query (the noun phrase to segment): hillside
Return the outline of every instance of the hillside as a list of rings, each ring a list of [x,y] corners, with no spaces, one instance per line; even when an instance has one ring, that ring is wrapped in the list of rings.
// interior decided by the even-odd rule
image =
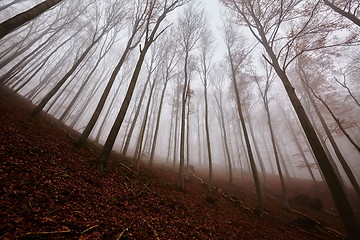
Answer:
[[[339,235],[333,229],[343,231],[338,217],[321,211],[313,215],[317,220],[321,220],[321,225],[299,214],[282,210],[281,199],[275,195],[266,199],[266,212],[260,216],[252,210],[255,197],[251,189],[240,188],[239,183],[231,186],[220,179],[215,179],[215,183],[225,194],[215,190],[209,194],[206,186],[197,178],[190,176],[185,191],[180,191],[177,186],[177,173],[165,166],[158,165],[152,174],[143,165],[137,170],[131,159],[123,158],[113,153],[108,172],[99,172],[92,166],[98,150],[94,147],[78,150],[73,147],[77,134],[59,123],[46,114],[32,119],[28,115],[33,106],[17,95],[11,95],[6,90],[0,89],[0,239],[335,239]],[[312,214],[309,210],[295,202],[294,207]]]

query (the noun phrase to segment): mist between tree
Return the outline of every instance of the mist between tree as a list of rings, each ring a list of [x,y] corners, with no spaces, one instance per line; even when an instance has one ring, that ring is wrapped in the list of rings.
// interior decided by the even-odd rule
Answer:
[[[0,56],[0,84],[25,97],[37,106],[31,114],[34,118],[43,110],[80,133],[75,147],[82,148],[88,140],[100,144],[102,150],[96,161],[99,170],[106,170],[109,155],[112,150],[133,158],[135,163],[144,162],[152,168],[154,162],[169,165],[178,174],[180,188],[186,188],[186,177],[190,169],[203,175],[207,180],[209,191],[213,189],[213,175],[235,184],[247,181],[252,184],[257,194],[256,208],[261,212],[269,178],[277,178],[282,189],[284,208],[290,208],[287,193],[294,179],[311,179],[315,187],[326,182],[330,189],[318,189],[319,193],[329,190],[350,239],[356,239],[360,233],[356,215],[347,197],[349,192],[355,192],[360,198],[360,129],[359,116],[360,110],[359,5],[350,1],[270,1],[222,0],[213,6],[221,6],[219,16],[210,14],[205,2],[186,0],[158,1],[117,0],[105,1],[0,1],[0,8],[4,22],[0,24],[1,35]]]

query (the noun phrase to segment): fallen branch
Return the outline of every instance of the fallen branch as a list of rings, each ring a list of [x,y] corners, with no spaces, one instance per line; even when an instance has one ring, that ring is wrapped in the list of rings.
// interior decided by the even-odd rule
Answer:
[[[81,235],[95,228],[99,227],[99,225],[95,225],[93,226],[92,226],[88,228],[79,234]]]
[[[324,225],[315,219],[309,216],[304,213],[301,212],[294,209],[290,209],[291,212],[298,214],[307,219],[308,219],[316,224],[326,231],[328,233],[332,235],[334,235],[338,238],[344,238],[344,236],[339,232],[334,229],[324,226]]]

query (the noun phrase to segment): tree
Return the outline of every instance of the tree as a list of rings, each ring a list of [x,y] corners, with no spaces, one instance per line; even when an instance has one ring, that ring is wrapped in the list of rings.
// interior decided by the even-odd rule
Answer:
[[[162,63],[164,63],[160,66],[162,75],[163,83],[163,87],[161,91],[161,94],[159,106],[156,122],[155,129],[151,149],[149,161],[149,166],[151,170],[152,168],[153,162],[155,154],[157,142],[158,133],[160,126],[160,122],[162,111],[165,94],[168,84],[168,82],[178,73],[174,73],[177,64],[179,60],[179,57],[177,53],[177,49],[174,46],[174,40],[169,35],[163,40],[163,44],[160,44],[163,50],[161,54],[163,55],[162,59],[163,59]],[[171,117],[171,125],[173,119]],[[171,128],[172,126],[170,126],[170,130]]]
[[[256,209],[261,213],[263,209],[263,195],[256,165],[250,141],[243,111],[243,107],[240,98],[240,92],[238,88],[238,84],[239,72],[240,67],[245,61],[249,54],[245,48],[243,40],[238,37],[234,29],[232,24],[228,24],[230,25],[225,26],[224,39],[226,47],[227,53],[227,60],[230,66],[230,71],[232,86],[234,92],[236,104],[237,112],[240,120],[241,128],[243,132],[245,141],[246,149],[255,185],[257,196]]]
[[[212,181],[212,158],[211,147],[209,127],[209,112],[208,95],[209,79],[209,75],[211,71],[212,65],[212,59],[214,52],[213,47],[213,43],[212,39],[213,37],[211,33],[208,29],[205,29],[200,39],[200,69],[199,73],[204,89],[203,91],[204,95],[204,101],[205,125],[206,139],[208,156],[209,168],[209,173],[208,188],[210,192],[213,186]]]
[[[153,44],[151,54],[150,61],[147,65],[148,71],[148,80],[152,79],[152,83],[150,80],[149,82],[150,86],[150,90],[143,117],[139,135],[137,141],[134,157],[138,164],[139,166],[140,157],[142,153],[144,134],[145,136],[145,130],[148,123],[149,113],[151,101],[153,100],[153,96],[154,90],[157,84],[156,80],[159,76],[159,66],[162,59],[161,53],[162,49],[156,48],[158,47]]]
[[[48,10],[55,6],[63,0],[47,0],[30,9],[19,14],[5,21],[0,24],[0,39],[1,39],[13,31],[22,26],[26,23],[34,19]]]
[[[189,69],[189,60],[191,51],[194,49],[200,38],[203,32],[204,11],[198,11],[198,8],[193,5],[189,5],[180,16],[178,22],[178,32],[181,49],[184,55],[183,64],[183,77],[184,77],[182,93],[181,102],[181,115],[180,138],[180,161],[179,182],[180,188],[184,189],[185,171],[185,135],[186,107],[188,99]]]
[[[116,138],[116,137],[124,119],[130,102],[138,79],[146,54],[148,50],[153,43],[166,29],[167,27],[157,34],[161,24],[168,14],[179,7],[187,3],[189,0],[174,0],[169,2],[165,1],[162,6],[156,5],[157,1],[153,0],[149,0],[147,6],[146,20],[145,29],[145,36],[143,46],[140,50],[140,54],[131,79],[124,99],[119,112],[112,127],[101,152],[97,160],[97,165],[98,169],[103,170],[107,169],[107,162]]]
[[[294,108],[326,180],[338,211],[341,217],[348,235],[349,239],[360,239],[360,228],[355,215],[339,179],[333,168],[309,119],[287,75],[286,69],[294,60],[299,55],[293,55],[296,41],[300,38],[306,38],[310,36],[316,37],[315,41],[311,41],[311,45],[303,46],[301,53],[319,48],[319,45],[332,30],[334,25],[326,25],[330,23],[323,18],[321,23],[319,18],[312,17],[318,12],[318,3],[312,4],[310,2],[298,1],[269,1],[259,0],[253,1],[245,0],[241,1],[231,0],[222,0],[222,2],[236,13],[239,20],[246,25],[257,41],[262,45],[266,52],[264,56],[274,69],[282,83],[293,107]],[[286,24],[291,27],[291,31],[287,32],[288,36],[281,36],[282,31],[279,30]],[[316,30],[317,35],[310,34]],[[304,21],[296,21],[301,18]],[[300,11],[306,7],[305,11]],[[322,14],[318,16],[324,17]]]
[[[232,165],[233,165],[231,160],[232,158],[230,154],[229,146],[226,127],[224,108],[224,101],[223,97],[224,93],[223,86],[225,81],[223,81],[223,77],[219,75],[218,75],[214,81],[213,80],[213,84],[215,89],[213,96],[214,94],[215,101],[218,109],[218,113],[219,117],[218,117],[222,133],[222,137],[224,144],[225,154],[227,162],[229,173],[229,183],[232,184],[233,182],[233,169]]]
[[[279,150],[276,143],[275,134],[273,128],[272,118],[271,117],[269,103],[270,100],[268,94],[269,96],[269,91],[272,83],[274,79],[274,75],[271,68],[270,68],[266,62],[262,62],[265,70],[264,82],[263,87],[260,82],[261,80],[262,79],[257,76],[253,76],[254,80],[257,85],[262,99],[263,105],[265,109],[270,135],[272,145],[277,168],[280,179],[282,189],[283,193],[283,202],[284,208],[288,210],[289,209],[288,196],[287,190],[284,179],[281,167],[279,154]]]

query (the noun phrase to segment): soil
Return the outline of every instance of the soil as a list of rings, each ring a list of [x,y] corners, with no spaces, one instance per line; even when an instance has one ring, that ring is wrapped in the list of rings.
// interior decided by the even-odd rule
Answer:
[[[139,169],[133,160],[113,153],[109,162],[109,170],[101,173],[93,166],[100,148],[95,143],[89,143],[85,148],[78,150],[73,146],[79,134],[61,124],[45,113],[33,118],[28,115],[34,106],[20,96],[11,94],[7,89],[0,88],[0,239],[341,239],[344,235],[342,224],[334,209],[332,200],[324,184],[320,183],[315,186],[310,180],[288,179],[290,200],[290,206],[294,211],[284,210],[279,182],[277,176],[267,176],[267,183],[264,187],[264,212],[260,213],[254,209],[256,200],[255,190],[250,176],[237,173],[233,184],[229,184],[219,171],[214,178],[215,187],[210,193],[206,184],[206,172],[196,171],[195,175],[190,174],[184,191],[178,188],[178,173],[166,165],[157,164],[151,172],[147,167],[147,161],[141,162]],[[354,205],[354,209],[360,210],[360,204],[354,193],[349,192],[349,196]]]

